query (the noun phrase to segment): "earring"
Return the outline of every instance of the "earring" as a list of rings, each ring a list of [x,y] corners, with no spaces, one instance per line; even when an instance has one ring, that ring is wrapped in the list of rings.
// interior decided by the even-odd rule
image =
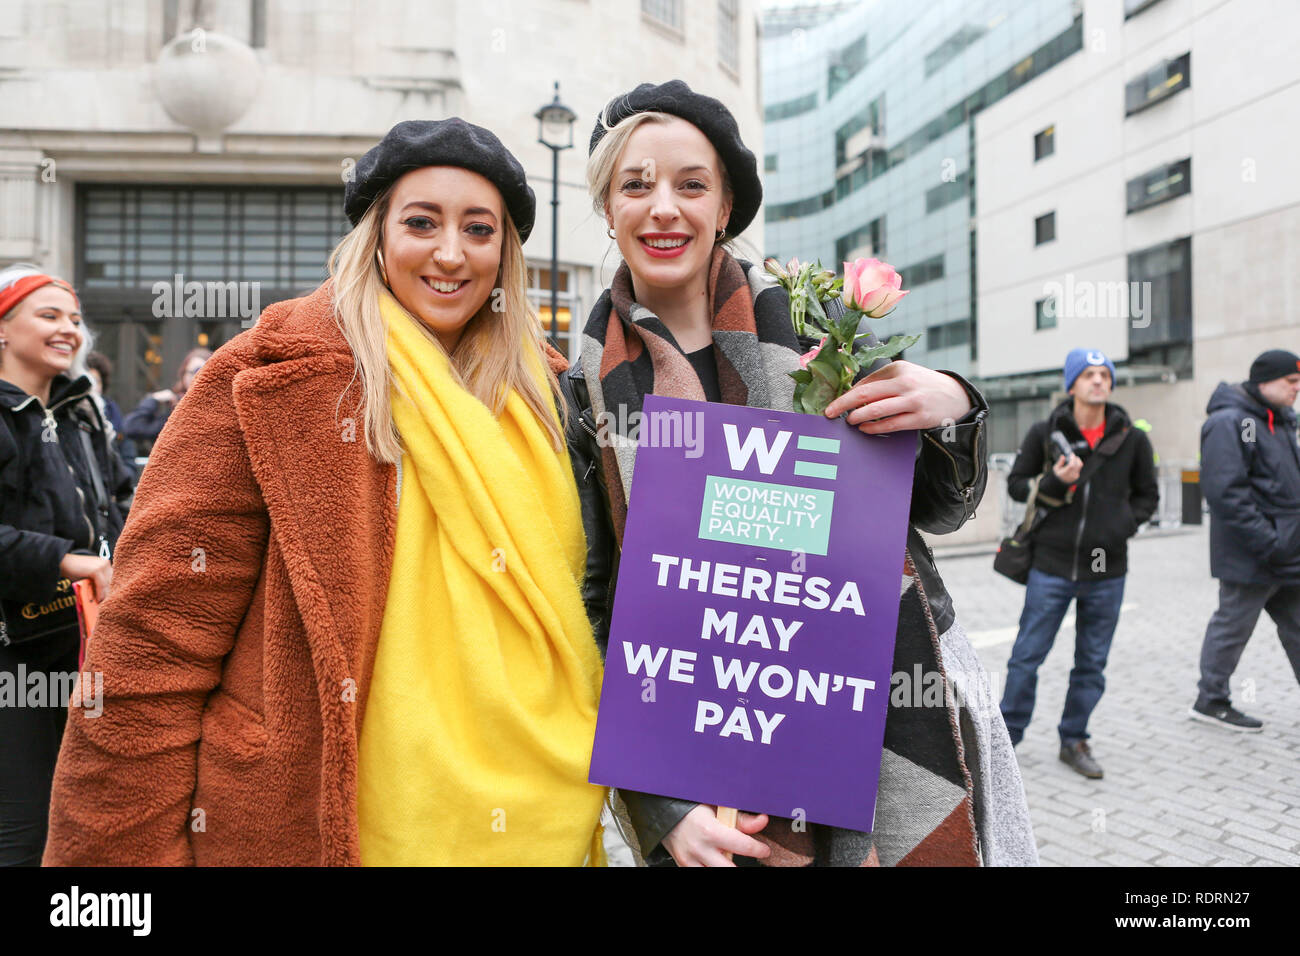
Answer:
[[[390,285],[385,266],[382,254],[382,250],[377,249],[375,254],[377,263],[381,274],[382,281],[386,286]]]
[[[613,228],[611,226],[607,231],[608,237],[612,239],[617,239],[616,234]]]
[[[720,228],[715,236],[715,243],[721,242],[725,235],[725,230]]]

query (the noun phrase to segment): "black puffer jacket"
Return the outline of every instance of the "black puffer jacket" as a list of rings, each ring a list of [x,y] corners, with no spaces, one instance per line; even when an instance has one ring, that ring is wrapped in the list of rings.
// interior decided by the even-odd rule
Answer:
[[[110,551],[116,544],[132,494],[132,476],[107,441],[103,421],[90,396],[91,382],[85,375],[74,380],[59,375],[52,384],[48,410],[40,401],[9,382],[0,381],[0,598],[18,601],[47,601],[55,597],[61,559],[70,552],[98,554],[104,541]],[[89,439],[107,497],[97,508],[96,487],[87,461],[83,434]]]
[[[956,618],[951,601],[934,564],[933,554],[916,529],[940,535],[957,530],[971,517],[982,498],[987,480],[987,458],[984,432],[988,406],[980,393],[961,376],[948,372],[962,383],[972,400],[973,410],[952,426],[923,431],[915,467],[907,545],[926,594],[938,633],[951,627]],[[568,408],[566,437],[579,494],[588,549],[582,596],[603,657],[608,643],[619,557],[597,440],[597,429],[584,372],[577,362],[559,380]],[[694,802],[624,790],[619,791],[642,849],[650,865],[671,865],[671,859],[660,844],[664,836],[695,806]],[[860,373],[862,377],[884,364],[883,360]]]
[[[1211,513],[1210,546],[1211,574],[1218,579],[1242,583],[1300,584],[1300,444],[1297,439],[1297,416],[1292,408],[1272,408],[1249,386],[1220,383],[1207,405],[1208,417],[1202,427],[1200,484]]]
[[[1156,511],[1159,492],[1151,443],[1143,431],[1133,426],[1125,410],[1118,405],[1106,404],[1104,434],[1095,449],[1090,449],[1074,418],[1072,397],[1059,404],[1047,420],[1030,427],[1008,477],[1008,492],[1017,501],[1027,501],[1031,478],[1042,475],[1037,492],[1037,507],[1049,510],[1033,536],[1033,567],[1042,572],[1074,581],[1100,580],[1124,575],[1127,570],[1127,541]],[[1059,456],[1050,447],[1050,433],[1059,429],[1085,464],[1094,454],[1107,457],[1080,489],[1067,487],[1050,469]]]

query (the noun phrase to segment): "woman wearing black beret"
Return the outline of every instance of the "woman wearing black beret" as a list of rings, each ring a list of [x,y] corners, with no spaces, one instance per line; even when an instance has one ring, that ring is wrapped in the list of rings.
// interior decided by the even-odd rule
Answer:
[[[640,87],[609,102],[594,128],[589,147],[588,182],[596,211],[603,217],[624,260],[584,327],[582,359],[561,378],[571,410],[570,433],[589,543],[584,598],[602,647],[606,641],[635,453],[635,442],[597,442],[596,424],[617,428],[638,420],[645,394],[790,410],[801,348],[789,320],[786,296],[761,270],[729,253],[727,244],[754,219],[763,197],[755,160],[725,105],[677,81]],[[928,549],[916,529],[942,535],[961,527],[983,494],[986,477],[982,431],[988,404],[962,377],[898,360],[883,364],[827,409],[870,435],[915,428],[925,431],[915,471],[906,571],[914,582],[902,595],[893,671],[944,672],[962,694],[962,708],[890,708],[873,834],[816,826],[792,827],[789,821],[742,813],[736,830],[719,823],[711,806],[621,790],[616,807],[632,846],[651,864],[728,865],[727,852],[739,862],[773,865],[996,865],[1036,863],[1037,858],[1017,765],[982,668],[955,616]]]
[[[219,350],[201,372],[160,435],[121,541],[112,597],[103,608],[85,667],[105,673],[102,717],[71,716],[55,778],[47,864],[582,864],[602,861],[599,820],[605,789],[586,783],[602,666],[580,596],[584,532],[556,399],[563,358],[543,347],[540,325],[527,300],[522,243],[534,223],[534,198],[520,165],[492,133],[458,119],[401,123],[357,163],[344,202],[354,227],[330,257],[331,278],[310,296],[268,307],[256,326]]]

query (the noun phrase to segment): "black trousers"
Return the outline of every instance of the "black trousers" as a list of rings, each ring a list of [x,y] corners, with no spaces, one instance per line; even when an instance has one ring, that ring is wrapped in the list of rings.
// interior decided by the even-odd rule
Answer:
[[[1198,686],[1198,703],[1205,705],[1230,702],[1229,680],[1236,668],[1246,645],[1256,626],[1261,611],[1266,611],[1277,626],[1279,637],[1296,677],[1300,682],[1300,584],[1286,585],[1254,584],[1220,581],[1220,602],[1208,625],[1200,656],[1200,680]]]
[[[39,698],[30,690],[33,674],[42,674],[46,690],[58,684],[49,677],[56,672],[69,673],[77,670],[77,640],[74,634],[70,640],[36,641],[33,646],[0,647],[0,679],[6,686],[0,689],[0,786],[0,866],[40,866],[47,834],[49,807],[53,774],[67,718],[67,701],[50,698],[48,691]]]

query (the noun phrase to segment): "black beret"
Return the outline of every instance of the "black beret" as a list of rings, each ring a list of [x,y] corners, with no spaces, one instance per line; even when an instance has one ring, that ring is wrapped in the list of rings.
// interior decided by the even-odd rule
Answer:
[[[492,132],[456,117],[442,120],[415,120],[402,122],[393,127],[377,145],[364,154],[353,170],[353,178],[345,184],[344,210],[354,227],[378,196],[404,174],[412,170],[432,166],[454,166],[477,172],[493,183],[501,194],[505,206],[519,233],[521,241],[527,238],[534,224],[536,203],[534,193],[528,185],[523,167]]]
[[[646,112],[663,112],[686,120],[701,130],[717,151],[727,173],[733,194],[733,205],[726,229],[727,235],[736,236],[752,222],[762,201],[762,187],[754,154],[743,144],[735,117],[720,100],[694,92],[683,80],[673,80],[660,85],[642,84],[632,91],[611,100],[603,114],[610,127],[635,114]],[[599,117],[589,143],[589,156],[608,129]]]

